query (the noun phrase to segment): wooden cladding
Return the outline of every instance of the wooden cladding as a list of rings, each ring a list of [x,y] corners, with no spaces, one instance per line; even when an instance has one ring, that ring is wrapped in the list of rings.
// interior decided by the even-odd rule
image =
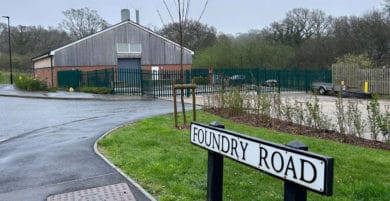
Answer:
[[[367,80],[368,84],[369,92],[375,94],[381,94],[386,95],[390,94],[390,69],[386,68],[370,68],[372,69],[367,68],[363,69],[356,65],[352,64],[336,64],[332,66],[332,78],[334,84],[340,84],[342,80],[348,88],[357,89],[355,90],[364,91],[364,84]]]

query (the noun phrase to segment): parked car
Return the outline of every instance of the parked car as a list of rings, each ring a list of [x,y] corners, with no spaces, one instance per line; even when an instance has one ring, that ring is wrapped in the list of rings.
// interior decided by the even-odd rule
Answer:
[[[313,82],[311,87],[312,91],[316,93],[317,92],[322,95],[329,94],[335,94],[343,90],[345,90],[345,86],[337,85],[332,84],[334,83],[318,82]]]
[[[261,84],[263,85],[261,86],[270,87],[275,87],[279,86],[278,81],[273,79],[269,79],[271,80],[267,80]]]
[[[369,99],[372,98],[372,94],[361,91],[355,89],[349,88],[345,85],[336,85],[332,83],[318,82],[313,82],[311,88],[314,93],[318,93],[322,95],[341,94],[341,96],[346,97],[361,98],[365,98]]]
[[[241,85],[245,83],[245,75],[240,75],[236,74],[236,75],[231,76],[227,79],[229,79],[229,82],[230,86],[234,86]]]

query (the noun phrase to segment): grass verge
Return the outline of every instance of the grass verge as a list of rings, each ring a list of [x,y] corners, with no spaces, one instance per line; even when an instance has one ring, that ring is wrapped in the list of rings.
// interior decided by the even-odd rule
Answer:
[[[0,71],[0,84],[8,84],[10,83],[9,78],[9,73]]]
[[[82,86],[84,87],[80,87],[79,90],[81,92],[89,93],[100,94],[109,94],[111,93],[111,89],[107,87],[88,87]]]
[[[146,119],[116,130],[110,135],[98,142],[99,150],[112,162],[159,200],[204,200],[206,196],[207,168],[207,151],[189,144],[189,130],[177,130],[173,128],[173,118],[171,114]],[[390,152],[381,150],[359,147],[326,140],[277,132],[271,130],[253,127],[232,122],[198,110],[197,115],[198,122],[208,123],[215,120],[224,123],[227,129],[278,143],[284,144],[297,139],[309,146],[309,150],[324,155],[333,156],[335,160],[334,195],[330,197],[322,196],[308,191],[308,200],[390,200]],[[224,200],[283,200],[283,182],[249,167],[237,163],[225,158],[224,167]]]

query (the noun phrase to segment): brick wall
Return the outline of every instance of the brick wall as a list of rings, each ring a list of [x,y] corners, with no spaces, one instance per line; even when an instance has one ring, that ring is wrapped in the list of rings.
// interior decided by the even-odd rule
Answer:
[[[158,66],[159,68],[159,70],[164,71],[180,71],[180,64],[169,64],[167,65],[143,65],[142,68],[144,70],[151,70],[151,67],[154,66]],[[187,70],[191,70],[191,64],[183,64],[183,67],[184,71]]]
[[[49,66],[48,68],[44,68],[34,69],[34,77],[41,80],[46,81],[46,82],[48,86],[52,86],[51,73],[51,69]]]

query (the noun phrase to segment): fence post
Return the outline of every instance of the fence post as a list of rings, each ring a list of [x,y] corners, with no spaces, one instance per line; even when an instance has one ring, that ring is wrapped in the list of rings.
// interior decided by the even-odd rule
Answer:
[[[144,73],[142,69],[137,69],[135,72],[140,75],[140,80],[138,81],[140,81],[139,85],[141,90],[137,93],[140,93],[140,95],[144,95],[144,89],[145,85],[143,75]]]
[[[185,73],[186,81],[185,79],[185,84],[190,84],[191,82],[191,74],[189,70],[186,70]],[[186,97],[189,97],[190,95],[190,90],[188,87],[186,90]]]
[[[107,82],[108,84],[108,76],[107,69],[104,69],[104,87],[107,87],[108,86]]]
[[[284,201],[306,201],[307,199],[307,192],[306,188],[292,182],[286,180],[284,183]],[[294,141],[287,144],[286,145],[286,146],[301,150],[308,151],[308,146],[298,141]]]
[[[283,71],[279,70],[277,72],[279,73],[277,75],[278,79],[277,77],[278,87],[278,92],[280,95],[281,91],[281,84],[282,86],[281,73]]]
[[[219,154],[212,151],[208,151],[208,164],[207,185],[207,201],[222,201],[223,181],[223,156]],[[211,126],[224,129],[225,127],[224,125],[218,122],[214,121],[209,124]]]
[[[309,81],[308,76],[308,72],[305,68],[304,73],[305,77],[304,81],[305,79],[305,92],[308,93],[309,87],[309,82],[308,84]]]

